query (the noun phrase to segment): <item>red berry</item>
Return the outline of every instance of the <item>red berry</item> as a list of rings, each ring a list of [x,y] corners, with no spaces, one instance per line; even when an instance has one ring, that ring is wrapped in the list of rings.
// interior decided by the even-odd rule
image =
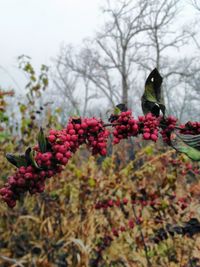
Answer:
[[[134,228],[134,223],[133,219],[130,219],[128,223],[130,228],[132,228],[130,229]]]
[[[55,156],[58,161],[59,161],[63,158],[63,154],[62,154],[58,152],[58,154],[57,152]]]
[[[126,231],[126,230],[125,226],[120,226],[120,231],[122,232]]]
[[[56,139],[55,135],[52,135],[48,136],[48,138],[49,142],[53,143]]]
[[[70,135],[75,135],[75,133],[76,133],[74,129],[70,129],[69,132]]]
[[[151,134],[151,141],[152,139],[155,143],[157,141],[158,137],[157,135],[153,134]]]
[[[27,173],[23,176],[28,180],[34,179],[33,178],[33,177],[32,173]]]
[[[107,152],[106,149],[102,149],[100,152],[100,153],[102,156],[106,156]]]
[[[128,202],[128,199],[127,198],[123,198],[123,203],[125,206]]]
[[[113,207],[114,203],[113,200],[109,200],[108,203],[109,207]]]
[[[150,133],[145,132],[143,135],[143,137],[145,140],[149,140],[150,136],[151,136]]]
[[[22,166],[22,167],[19,168],[19,172],[22,174],[25,174],[26,172],[26,168]]]
[[[113,228],[112,231],[113,235],[117,237],[119,237],[119,234],[117,229]]]

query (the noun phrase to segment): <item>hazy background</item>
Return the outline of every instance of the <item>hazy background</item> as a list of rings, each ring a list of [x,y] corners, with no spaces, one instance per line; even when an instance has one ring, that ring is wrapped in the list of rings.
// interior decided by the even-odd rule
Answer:
[[[24,78],[18,70],[17,57],[22,54],[29,55],[32,59],[33,64],[37,66],[44,64],[48,65],[51,64],[51,58],[56,57],[59,51],[59,48],[62,43],[72,43],[76,45],[80,45],[82,39],[93,34],[97,27],[101,24],[102,18],[99,8],[101,0],[43,0],[0,0],[0,34],[1,38],[0,47],[0,66],[2,67],[21,85],[20,79]],[[0,83],[2,87],[15,87],[15,84],[4,70],[0,69]]]
[[[60,106],[66,116],[73,113],[84,114],[95,113],[99,114],[117,103],[127,101],[130,107],[134,107],[136,114],[141,114],[140,99],[143,92],[145,79],[152,69],[157,67],[164,79],[163,88],[166,106],[169,114],[173,114],[181,120],[196,119],[200,118],[200,91],[199,87],[200,77],[200,69],[199,62],[200,48],[199,27],[200,9],[198,5],[194,6],[195,0],[151,0],[147,1],[109,0],[105,1],[93,0],[0,0],[0,87],[5,90],[15,89],[16,97],[11,104],[16,103],[20,97],[25,99],[25,86],[28,80],[18,66],[17,57],[23,54],[31,57],[31,63],[38,72],[42,64],[48,65],[50,69],[49,76],[49,88],[40,102],[49,99],[54,102],[53,108]],[[136,18],[145,2],[148,10],[134,23],[133,36],[129,39],[124,63],[122,60],[124,48],[122,43],[126,41],[126,35],[131,19]],[[120,7],[127,2],[126,13],[121,11]],[[134,33],[134,27],[139,28],[139,34]],[[121,37],[116,21],[122,29]],[[145,27],[151,27],[151,29],[143,31]],[[120,62],[116,63],[112,56]],[[137,8],[130,7],[138,4]],[[165,14],[168,19],[164,22]],[[155,21],[158,14],[158,22]],[[121,70],[123,63],[125,68]]]

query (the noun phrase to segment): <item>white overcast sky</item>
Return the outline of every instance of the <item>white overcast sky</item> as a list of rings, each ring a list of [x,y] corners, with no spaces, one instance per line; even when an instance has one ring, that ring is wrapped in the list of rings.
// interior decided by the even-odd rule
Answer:
[[[76,45],[81,44],[81,40],[86,37],[92,36],[94,33],[102,23],[102,14],[99,8],[105,0],[0,0],[0,87],[6,88],[15,88],[16,85],[9,76],[6,71],[21,85],[22,74],[17,69],[17,57],[22,54],[29,55],[32,59],[33,66],[37,68],[42,64],[51,65],[51,59],[56,57],[58,53],[60,45],[63,43],[71,43]],[[187,7],[185,10],[185,17],[191,16],[191,9]]]
[[[102,1],[98,0],[0,0],[0,87],[5,87],[10,88],[15,86],[12,80],[6,72],[8,71],[20,85],[20,74],[17,69],[17,57],[22,54],[29,55],[32,59],[34,66],[38,67],[42,64],[51,64],[50,60],[58,54],[59,48],[63,42],[67,43],[80,44],[82,39],[88,36],[92,36],[101,20],[101,14],[99,7]]]

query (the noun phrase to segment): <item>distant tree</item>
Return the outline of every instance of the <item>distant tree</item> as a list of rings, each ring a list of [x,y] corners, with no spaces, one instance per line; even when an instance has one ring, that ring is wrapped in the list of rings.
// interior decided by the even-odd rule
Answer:
[[[194,93],[194,88],[188,82],[192,77],[196,77],[199,72],[199,68],[196,63],[198,59],[196,55],[182,56],[182,51],[188,48],[192,39],[196,36],[196,32],[185,26],[180,26],[179,19],[179,12],[181,0],[138,0],[134,1],[130,0],[122,0],[118,1],[108,0],[102,9],[107,21],[104,26],[96,35],[93,39],[84,41],[82,47],[77,53],[75,49],[68,46],[62,47],[60,54],[56,60],[57,68],[57,74],[55,82],[56,87],[71,104],[75,111],[82,102],[82,109],[85,113],[88,107],[88,101],[92,100],[96,97],[103,97],[107,99],[107,103],[110,107],[121,102],[132,105],[140,99],[144,85],[139,83],[139,78],[146,76],[149,71],[155,67],[159,70],[164,78],[164,94],[167,110],[182,119],[188,111],[187,103],[191,100]],[[80,80],[76,84],[76,89],[71,90],[66,84],[69,80],[74,81]],[[85,97],[77,98],[77,91],[84,92]],[[64,84],[58,84],[59,79]],[[177,93],[180,97],[174,98]]]
[[[133,81],[132,77],[135,78],[136,74],[132,75],[134,62],[135,64],[138,60],[137,55],[137,45],[136,38],[143,32],[149,29],[142,22],[147,14],[148,1],[119,1],[117,5],[112,1],[107,1],[107,4],[103,11],[108,16],[108,20],[104,27],[96,36],[93,40],[87,40],[79,53],[75,55],[69,54],[69,49],[65,50],[65,56],[62,49],[62,56],[58,58],[57,63],[67,69],[69,69],[83,78],[89,80],[94,89],[107,98],[109,104],[114,105],[118,102],[128,103],[128,92]]]
[[[199,73],[200,69],[196,64],[198,60],[194,52],[189,55],[183,57],[186,49],[195,49],[190,46],[191,41],[195,38],[197,34],[194,26],[192,29],[186,26],[187,25],[180,26],[179,16],[180,12],[180,3],[183,1],[175,0],[158,1],[154,0],[154,12],[150,12],[149,16],[146,20],[146,25],[152,26],[147,32],[146,39],[145,37],[141,44],[142,48],[141,56],[141,60],[138,62],[141,70],[151,70],[154,65],[161,73],[164,79],[163,92],[168,113],[172,113],[182,120],[190,107],[192,106],[187,103],[193,100],[192,96],[194,93],[193,87],[189,87],[189,83],[194,76]],[[177,94],[180,97],[176,97]]]
[[[200,11],[200,4],[199,0],[191,0],[192,5],[199,11]]]
[[[90,52],[93,52],[89,49],[83,48],[77,55],[74,48],[69,45],[61,47],[60,54],[56,60],[56,67],[55,71],[53,75],[54,84],[56,88],[60,93],[64,102],[66,100],[69,104],[68,111],[78,114],[86,115],[90,101],[96,98],[97,100],[100,96],[96,89],[94,87],[98,85],[103,91],[103,85],[98,84],[98,82],[92,76],[96,77],[93,72],[95,69],[95,64],[94,55]]]

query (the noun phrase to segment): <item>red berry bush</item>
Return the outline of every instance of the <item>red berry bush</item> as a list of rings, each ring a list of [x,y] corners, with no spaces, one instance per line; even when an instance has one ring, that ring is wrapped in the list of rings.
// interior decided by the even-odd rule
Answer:
[[[22,156],[17,157],[9,154],[8,158],[15,166],[19,167],[15,174],[9,177],[4,187],[0,189],[0,194],[9,207],[14,207],[16,203],[25,192],[29,191],[30,194],[40,193],[44,191],[45,187],[45,181],[53,176],[57,173],[61,172],[63,167],[67,165],[68,161],[81,145],[85,144],[92,153],[94,155],[98,154],[102,156],[106,156],[107,150],[107,143],[109,135],[112,134],[114,138],[112,143],[117,144],[122,140],[132,136],[137,136],[141,134],[144,140],[151,140],[155,142],[158,141],[159,133],[163,140],[163,141],[169,145],[171,144],[171,134],[177,126],[176,124],[177,120],[171,116],[166,118],[162,116],[157,117],[150,113],[135,119],[130,110],[120,112],[118,115],[111,115],[110,119],[111,123],[106,125],[101,119],[94,118],[70,118],[66,127],[61,130],[50,130],[46,138],[41,130],[38,139],[39,144],[34,147],[32,152],[31,148],[28,148],[23,158]],[[188,134],[189,133],[194,135],[199,133],[200,129],[200,124],[196,122],[189,122],[178,127],[180,133]],[[107,130],[106,126],[112,126],[112,131]]]
[[[70,117],[65,128],[58,130],[50,129],[44,134],[42,129],[38,132],[37,145],[27,148],[24,154],[20,155],[6,154],[7,160],[16,167],[16,172],[9,176],[0,190],[1,199],[12,209],[19,200],[16,210],[8,209],[3,203],[0,224],[6,226],[7,230],[0,240],[0,248],[8,249],[11,256],[17,259],[16,263],[30,265],[34,262],[38,266],[48,266],[52,263],[64,266],[149,266],[198,266],[197,250],[198,236],[200,232],[200,225],[198,212],[199,206],[199,184],[198,179],[200,172],[198,164],[200,160],[200,122],[188,122],[184,124],[179,124],[178,120],[172,116],[166,116],[164,106],[159,97],[159,88],[154,86],[154,82],[149,79],[145,86],[145,90],[142,101],[143,116],[135,117],[132,112],[123,104],[117,105],[107,123],[97,118]],[[120,141],[135,137],[135,159],[124,165],[127,143]],[[87,158],[86,150],[76,153],[84,145],[94,155],[100,156],[97,161],[92,157]],[[115,147],[111,157],[105,158],[111,141]],[[27,192],[34,194],[38,193],[38,198],[25,197]],[[12,236],[8,243],[4,242],[7,236]],[[147,84],[152,88],[149,95]],[[59,174],[56,179],[48,179]],[[176,151],[184,153],[178,156]],[[186,154],[193,162],[187,159]],[[154,74],[159,75],[155,69]],[[20,224],[22,219],[24,223]]]
[[[113,144],[118,144],[121,140],[142,135],[144,140],[151,140],[156,142],[161,135],[164,143],[173,147],[178,151],[186,154],[191,158],[195,160],[200,160],[200,139],[199,135],[200,131],[200,122],[188,122],[184,125],[177,125],[177,119],[172,116],[165,117],[165,108],[161,98],[161,90],[162,78],[157,70],[158,69],[154,69],[146,80],[144,93],[142,97],[142,108],[145,115],[134,118],[131,110],[128,110],[124,104],[117,105],[114,113],[109,118],[109,124],[105,124],[102,120],[94,117],[92,118],[70,118],[66,127],[61,130],[50,130],[46,137],[41,129],[38,137],[38,144],[33,149],[28,148],[24,155],[15,156],[11,154],[7,154],[7,159],[18,168],[15,174],[8,177],[7,182],[4,187],[0,189],[0,194],[9,207],[14,207],[16,203],[25,192],[29,191],[31,194],[44,192],[45,186],[45,181],[61,171],[73,154],[78,150],[81,145],[85,144],[92,153],[94,155],[106,156],[107,152],[107,143],[109,135],[113,134]],[[198,136],[193,138],[183,138],[179,135],[191,135]],[[110,131],[105,128],[111,126]],[[159,115],[162,110],[163,116]],[[175,143],[178,138],[178,144]]]

